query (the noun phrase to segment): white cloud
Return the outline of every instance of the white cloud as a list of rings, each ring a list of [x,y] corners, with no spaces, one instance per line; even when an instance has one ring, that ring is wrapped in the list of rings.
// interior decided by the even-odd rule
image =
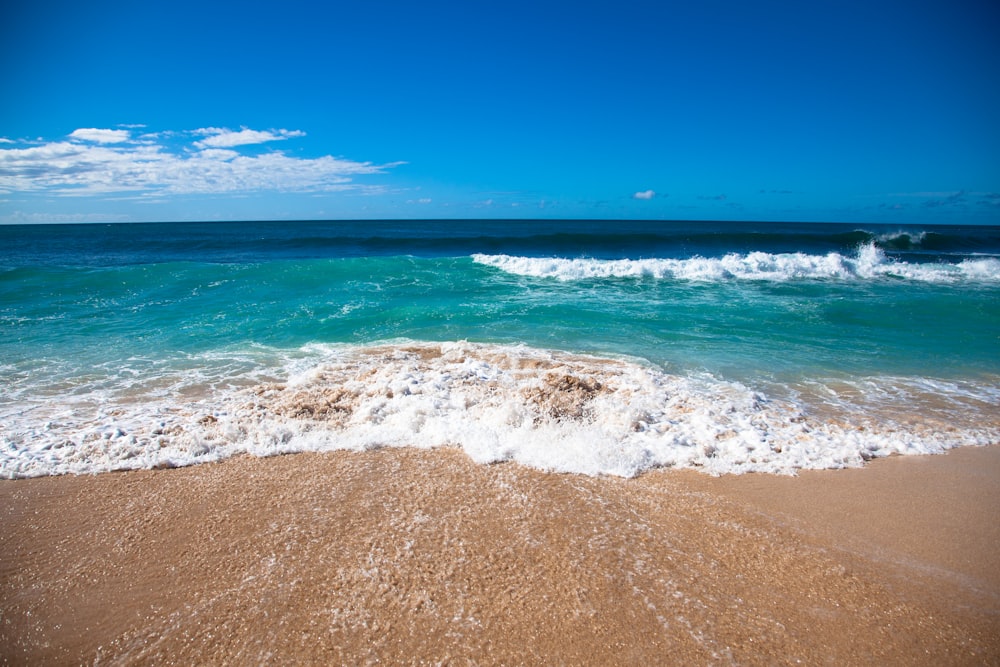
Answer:
[[[207,136],[207,138],[194,144],[199,147],[229,148],[237,146],[258,144],[291,138],[305,136],[304,132],[296,130],[291,131],[284,129],[265,131],[258,131],[244,128],[239,131],[233,131],[223,128],[201,128],[193,133]]]
[[[654,198],[656,193],[652,190],[646,190],[644,191],[639,191],[634,193],[633,198],[639,200],[650,200]]]
[[[131,133],[127,130],[119,130],[88,128],[81,128],[76,130],[69,135],[70,138],[85,141],[99,143],[121,143],[129,140]]]
[[[83,196],[125,193],[146,198],[166,195],[242,193],[266,191],[293,192],[326,192],[363,188],[354,182],[355,176],[381,174],[402,162],[379,165],[325,155],[317,158],[290,157],[279,151],[247,156],[231,147],[259,141],[262,134],[273,140],[301,136],[303,132],[282,130],[272,132],[209,130],[182,133],[170,132],[143,135],[142,141],[130,142],[115,138],[128,131],[84,129],[72,133],[71,137],[91,142],[57,141],[21,148],[0,148],[0,193],[44,193],[63,196]],[[191,144],[176,139],[210,133],[209,139]],[[219,139],[218,143],[197,151],[211,139]]]
[[[65,223],[77,223],[124,222],[130,219],[129,215],[119,214],[97,213],[50,213],[26,212],[18,210],[8,214],[0,215],[0,223],[9,224]]]
[[[239,151],[219,148],[208,148],[201,151],[198,155],[199,158],[206,159],[214,159],[224,161],[230,160],[240,156]]]
[[[921,191],[919,192],[890,193],[886,196],[895,197],[918,197],[922,198],[927,197],[945,197],[954,195],[959,193],[956,191]]]

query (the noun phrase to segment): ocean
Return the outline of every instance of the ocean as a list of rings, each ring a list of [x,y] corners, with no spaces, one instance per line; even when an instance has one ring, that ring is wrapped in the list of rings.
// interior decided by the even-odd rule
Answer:
[[[698,222],[449,220],[0,226],[0,478],[192,465],[233,456],[386,447],[461,447],[475,462],[515,461],[544,470],[629,477],[657,467],[695,468],[713,474],[847,467],[886,455],[936,453],[958,446],[1000,443],[1000,227]]]

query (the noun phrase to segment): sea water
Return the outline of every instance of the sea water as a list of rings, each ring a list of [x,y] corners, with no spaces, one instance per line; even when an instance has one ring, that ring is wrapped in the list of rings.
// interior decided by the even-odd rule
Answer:
[[[714,474],[855,466],[870,458],[1000,442],[1000,227],[605,221],[459,221],[455,220],[0,226],[0,477],[17,477],[187,465],[243,454],[264,455],[309,450],[455,446],[482,463],[513,460],[546,470],[631,476],[653,467],[694,467]]]

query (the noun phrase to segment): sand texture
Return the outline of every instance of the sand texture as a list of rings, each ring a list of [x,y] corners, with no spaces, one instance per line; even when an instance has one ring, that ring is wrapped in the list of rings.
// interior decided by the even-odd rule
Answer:
[[[795,478],[755,475],[715,478],[688,472],[655,471],[630,480],[545,473],[512,464],[476,465],[458,450],[393,450],[236,459],[191,468],[0,481],[0,661],[6,664],[505,664],[509,665],[792,664],[1000,664],[1000,448],[990,446],[938,456],[875,461],[867,469],[803,474]]]

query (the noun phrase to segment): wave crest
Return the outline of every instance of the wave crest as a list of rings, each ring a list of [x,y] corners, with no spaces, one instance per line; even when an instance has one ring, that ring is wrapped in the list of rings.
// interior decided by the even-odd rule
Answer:
[[[897,261],[890,258],[873,242],[860,247],[854,257],[833,252],[824,255],[754,252],[743,254],[731,253],[719,258],[694,257],[685,259],[658,258],[606,260],[587,258],[546,258],[478,254],[471,256],[474,261],[512,274],[565,281],[617,278],[645,278],[692,281],[753,280],[762,281],[817,280],[867,280],[892,278],[941,283],[968,281],[1000,282],[1000,260],[993,258],[966,260],[956,264],[936,263],[925,264]]]

